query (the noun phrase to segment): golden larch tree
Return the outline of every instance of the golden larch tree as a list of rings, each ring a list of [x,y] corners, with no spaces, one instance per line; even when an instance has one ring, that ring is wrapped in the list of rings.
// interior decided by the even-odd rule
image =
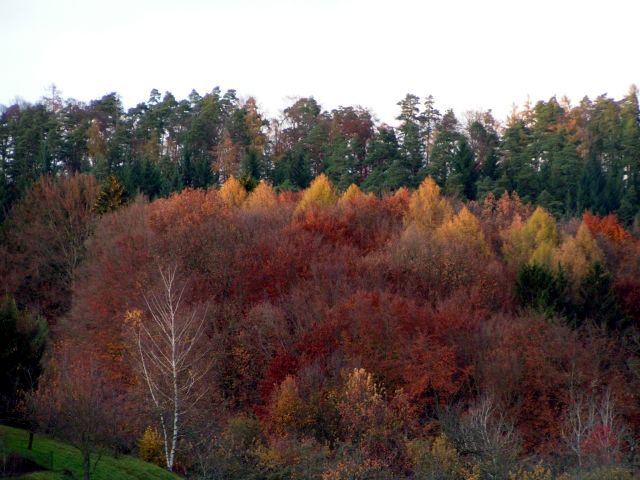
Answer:
[[[451,219],[453,214],[452,209],[448,201],[442,197],[440,188],[437,184],[431,177],[427,177],[416,191],[412,194],[408,212],[405,218],[407,226],[413,226],[423,233],[432,233],[439,227]]]
[[[222,186],[219,191],[220,198],[230,207],[238,207],[247,199],[247,192],[240,182],[232,175]]]
[[[296,212],[303,212],[308,208],[314,206],[327,206],[336,204],[338,197],[336,193],[335,188],[323,173],[315,178],[309,187],[304,191],[301,199],[296,209]]]
[[[262,181],[258,185],[249,195],[243,206],[249,209],[269,209],[273,207],[277,204],[277,197],[272,187],[267,182]]]

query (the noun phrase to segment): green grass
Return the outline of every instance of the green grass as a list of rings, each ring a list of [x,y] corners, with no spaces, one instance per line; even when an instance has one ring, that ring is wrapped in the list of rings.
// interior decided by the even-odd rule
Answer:
[[[82,458],[79,450],[67,444],[36,434],[33,444],[33,450],[27,451],[28,433],[24,430],[0,425],[0,442],[6,450],[19,454],[50,470],[35,472],[18,477],[23,480],[64,480],[63,472],[66,468],[73,473],[73,478],[83,479]],[[179,477],[155,465],[144,462],[136,458],[128,456],[115,457],[103,454],[91,478],[97,480],[125,479],[177,480]],[[54,466],[51,470],[51,460]],[[92,461],[96,460],[92,455]]]

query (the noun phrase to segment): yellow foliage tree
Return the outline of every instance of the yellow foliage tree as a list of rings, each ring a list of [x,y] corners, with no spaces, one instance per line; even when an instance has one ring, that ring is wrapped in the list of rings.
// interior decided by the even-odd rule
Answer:
[[[140,458],[146,462],[152,463],[162,467],[166,467],[165,455],[163,450],[164,448],[164,443],[160,435],[157,430],[151,427],[147,427],[143,435],[138,442],[138,449]]]
[[[507,235],[508,239],[504,247],[505,256],[509,262],[513,264],[534,263],[549,267],[553,267],[554,252],[558,242],[558,234],[554,218],[542,208],[538,207],[527,221],[523,224],[516,220],[508,231]]]
[[[454,480],[476,480],[480,478],[480,473],[477,465],[470,468],[465,465],[459,453],[443,433],[430,442],[429,440],[421,438],[415,439],[407,443],[407,450],[412,463],[414,474],[416,478],[440,478]]]
[[[312,206],[321,206],[334,205],[337,201],[338,198],[334,187],[329,180],[323,173],[315,178],[309,187],[305,190],[299,203],[296,209],[296,212],[301,212]]]
[[[220,198],[230,207],[238,207],[247,199],[247,193],[245,189],[239,181],[235,177],[231,176],[222,186],[219,191]]]
[[[567,272],[572,281],[574,289],[578,288],[582,279],[588,272],[591,265],[595,262],[604,262],[604,256],[600,248],[599,248],[588,227],[583,221],[577,232],[575,237],[567,237],[557,251],[555,256],[556,260]]]
[[[440,188],[431,177],[427,177],[413,194],[409,205],[409,209],[405,217],[406,225],[413,226],[423,233],[432,233],[440,226],[450,220],[453,214],[451,207],[446,199],[441,196]]]
[[[553,480],[554,477],[551,471],[545,467],[542,463],[539,463],[530,470],[528,470],[521,468],[514,472],[510,472],[509,480]]]
[[[269,209],[275,206],[277,202],[277,197],[271,185],[265,182],[260,182],[258,186],[250,193],[244,205],[244,207],[251,209]]]
[[[341,196],[339,200],[339,204],[354,203],[367,198],[369,196],[364,193],[361,190],[357,185],[351,184],[347,189]]]
[[[340,401],[338,403],[338,410],[340,414],[345,432],[350,440],[357,441],[373,426],[384,421],[385,405],[382,389],[377,385],[372,374],[361,368],[355,368],[347,374]]]
[[[344,387],[343,396],[352,404],[361,404],[376,403],[382,400],[382,393],[375,381],[373,375],[362,368],[354,368],[348,375]]]
[[[289,433],[300,432],[306,424],[305,405],[299,394],[297,383],[293,376],[288,375],[281,384],[277,392],[271,405],[271,425],[275,433],[282,435]]]
[[[249,148],[258,155],[263,155],[265,147],[267,143],[267,138],[263,131],[264,126],[264,122],[259,112],[255,98],[249,97],[244,106],[246,112],[245,119],[245,125],[250,141]]]
[[[479,222],[475,216],[464,206],[459,213],[436,230],[436,237],[448,243],[463,243],[471,245],[482,255],[489,255],[490,251]]]

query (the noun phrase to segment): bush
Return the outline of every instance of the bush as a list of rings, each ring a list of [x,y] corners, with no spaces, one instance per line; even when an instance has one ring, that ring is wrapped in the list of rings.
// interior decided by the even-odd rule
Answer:
[[[163,449],[164,444],[157,430],[151,427],[147,427],[144,433],[138,442],[139,456],[142,460],[162,467],[166,467],[166,461]]]

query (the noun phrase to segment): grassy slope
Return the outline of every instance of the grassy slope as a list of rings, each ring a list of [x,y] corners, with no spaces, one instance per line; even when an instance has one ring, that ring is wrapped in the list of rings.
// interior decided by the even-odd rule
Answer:
[[[80,451],[70,445],[38,435],[35,436],[32,452],[27,451],[28,434],[26,431],[6,426],[0,425],[0,441],[5,444],[8,450],[21,454],[48,469],[50,462],[50,452],[53,452],[53,471],[35,472],[18,478],[26,480],[54,480],[63,479],[62,470],[67,469],[73,472],[74,478],[82,478],[82,464]],[[91,479],[98,480],[123,479],[176,480],[180,478],[156,466],[129,456],[123,456],[116,458],[103,454]]]

